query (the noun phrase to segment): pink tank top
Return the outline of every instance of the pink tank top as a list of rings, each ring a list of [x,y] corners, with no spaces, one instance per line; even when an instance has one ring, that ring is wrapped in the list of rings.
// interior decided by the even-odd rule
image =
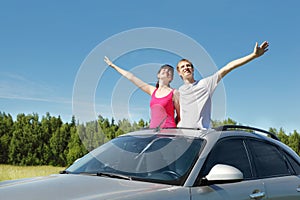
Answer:
[[[152,94],[150,104],[151,113],[150,128],[155,128],[159,126],[162,128],[167,128],[176,127],[176,124],[174,118],[174,113],[173,94],[174,90],[173,90],[166,96],[161,98],[157,98],[155,95],[157,90],[156,88],[155,90]]]

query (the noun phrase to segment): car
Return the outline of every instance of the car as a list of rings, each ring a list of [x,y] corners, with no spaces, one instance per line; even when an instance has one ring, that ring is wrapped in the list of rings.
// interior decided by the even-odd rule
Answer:
[[[202,130],[186,128],[147,129],[136,131],[122,135],[100,146],[79,159],[59,174],[41,177],[0,182],[0,191],[1,199],[10,200],[24,199],[29,200],[67,199],[101,200],[105,199],[136,200],[167,200],[234,199],[300,199],[300,158],[293,150],[278,140],[276,135],[254,127],[231,125],[225,125],[214,129]]]

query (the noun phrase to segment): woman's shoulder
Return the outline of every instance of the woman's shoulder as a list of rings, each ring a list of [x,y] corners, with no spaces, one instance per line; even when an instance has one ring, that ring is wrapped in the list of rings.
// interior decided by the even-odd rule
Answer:
[[[179,90],[175,89],[172,90],[173,96],[173,98],[178,99],[180,95],[180,94]]]

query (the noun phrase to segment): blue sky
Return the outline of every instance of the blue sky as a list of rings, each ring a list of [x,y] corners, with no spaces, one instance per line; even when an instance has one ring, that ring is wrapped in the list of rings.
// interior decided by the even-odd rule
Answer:
[[[89,55],[106,41],[116,35],[130,30],[154,27],[178,32],[192,39],[202,46],[219,69],[228,62],[251,52],[256,41],[260,43],[266,40],[270,43],[269,51],[262,57],[232,72],[223,79],[222,86],[225,92],[225,118],[229,117],[242,124],[267,129],[271,127],[279,129],[281,126],[287,132],[300,131],[299,103],[300,93],[299,65],[300,61],[300,16],[299,12],[300,2],[296,0],[255,0],[251,1],[229,0],[193,1],[163,0],[141,1],[133,0],[123,1],[119,0],[101,1],[20,1],[0,1],[0,111],[15,116],[20,113],[38,113],[41,117],[48,112],[52,115],[61,116],[64,121],[69,122],[73,113],[74,86],[82,68]],[[115,71],[106,67],[102,61],[104,55],[98,53],[99,70],[103,71],[94,91],[95,113],[109,118],[113,117],[117,118],[128,117],[132,120],[149,119],[149,97],[135,88],[130,90],[130,95],[121,93],[128,87],[134,87],[121,78]],[[141,75],[151,82],[156,82],[155,75],[143,71],[153,63],[156,71],[159,64],[169,63],[175,66],[179,57],[169,52],[150,49],[143,49],[122,54],[114,62],[128,70],[142,70]],[[107,47],[102,54],[111,55],[115,49]],[[126,101],[127,112],[118,108],[123,106],[121,100]],[[180,79],[176,78],[172,87],[180,86]]]

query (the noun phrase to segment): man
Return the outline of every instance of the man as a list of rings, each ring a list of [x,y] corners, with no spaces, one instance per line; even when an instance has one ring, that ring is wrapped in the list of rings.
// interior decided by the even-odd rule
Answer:
[[[232,70],[241,66],[263,55],[268,49],[269,43],[265,40],[259,47],[257,42],[252,53],[248,55],[230,62],[214,74],[206,78],[196,81],[194,78],[194,69],[193,65],[189,60],[185,59],[180,60],[177,65],[177,71],[181,78],[183,79],[184,83],[179,89],[180,97],[180,112],[181,120],[178,124],[178,127],[197,128],[203,129],[207,129],[210,127],[211,115],[211,99],[214,91],[218,84],[220,80]]]

